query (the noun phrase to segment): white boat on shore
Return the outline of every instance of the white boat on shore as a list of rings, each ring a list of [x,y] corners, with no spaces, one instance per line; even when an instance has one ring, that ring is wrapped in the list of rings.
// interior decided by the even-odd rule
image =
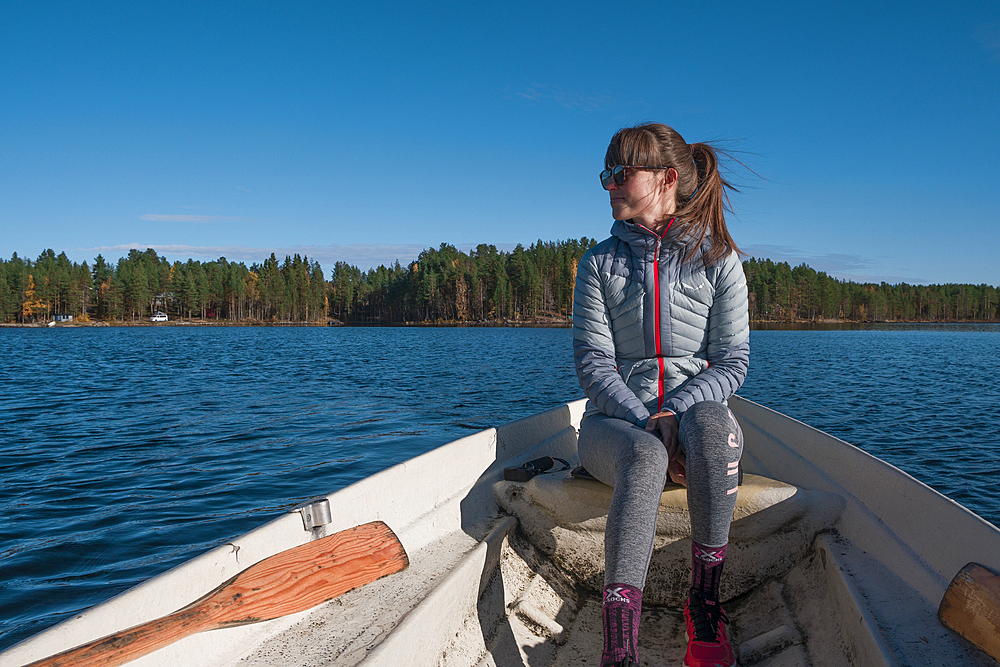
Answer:
[[[444,665],[597,665],[601,646],[599,587],[603,581],[603,529],[611,492],[607,486],[561,473],[539,475],[524,483],[503,481],[503,468],[545,455],[576,461],[576,430],[585,402],[577,401],[523,420],[470,435],[388,469],[286,515],[0,653],[0,667],[20,667],[31,663],[93,665],[130,638],[123,631],[188,608],[211,592],[229,595],[235,576],[259,571],[330,536],[371,521],[385,522],[405,548],[410,566],[308,609],[259,622],[251,615],[175,641],[128,663],[141,666]],[[1000,530],[912,477],[855,447],[755,403],[734,396],[729,402],[745,433],[744,483],[739,492],[722,592],[740,665],[998,665],[997,661],[938,621],[938,609],[954,577],[971,561],[1000,571]],[[689,528],[684,490],[664,491],[640,634],[640,657],[646,665],[682,664],[685,638],[681,607],[689,573]],[[985,640],[970,631],[971,640],[990,651],[990,631],[1000,623],[1000,582],[995,598],[987,591],[975,613],[986,620]],[[68,662],[44,659],[116,633],[86,658]],[[265,594],[251,586],[242,593],[247,599]]]

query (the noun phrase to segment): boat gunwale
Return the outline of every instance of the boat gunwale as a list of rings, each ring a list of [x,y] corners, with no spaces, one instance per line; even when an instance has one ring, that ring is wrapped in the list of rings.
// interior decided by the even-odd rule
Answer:
[[[739,419],[749,446],[745,448],[744,469],[749,472],[777,478],[787,483],[837,493],[848,503],[837,529],[852,542],[897,567],[904,580],[934,605],[938,604],[954,574],[973,558],[989,567],[1000,568],[1000,529],[965,507],[899,468],[854,445],[814,427],[748,399],[735,396],[730,399],[730,407]],[[790,428],[796,434],[795,447],[779,435]],[[761,420],[777,423],[781,428],[763,428]],[[900,488],[906,493],[900,498],[891,492]],[[836,476],[829,471],[846,470]],[[770,448],[765,461],[760,456]],[[782,467],[777,471],[774,460]]]

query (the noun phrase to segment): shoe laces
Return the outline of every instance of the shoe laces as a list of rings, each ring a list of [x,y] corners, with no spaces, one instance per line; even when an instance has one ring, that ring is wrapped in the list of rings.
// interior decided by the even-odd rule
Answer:
[[[694,634],[697,641],[712,643],[718,642],[718,631],[720,621],[727,624],[731,623],[717,601],[711,602],[705,601],[701,594],[695,591],[691,591],[688,602],[689,615],[694,629]]]

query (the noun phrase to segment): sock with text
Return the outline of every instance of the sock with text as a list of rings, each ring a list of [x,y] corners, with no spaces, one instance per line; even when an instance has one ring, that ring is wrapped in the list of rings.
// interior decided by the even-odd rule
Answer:
[[[625,584],[614,583],[605,586],[603,594],[603,614],[604,648],[600,667],[619,666],[626,657],[638,664],[637,649],[638,632],[641,610],[642,590]]]

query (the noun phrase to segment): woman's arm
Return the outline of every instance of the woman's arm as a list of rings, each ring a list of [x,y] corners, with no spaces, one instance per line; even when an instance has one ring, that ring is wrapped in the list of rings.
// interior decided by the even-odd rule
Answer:
[[[709,364],[707,368],[689,381],[675,394],[664,402],[663,409],[670,410],[679,415],[697,402],[706,400],[723,401],[736,392],[745,379],[749,364],[749,327],[747,283],[739,257],[734,252],[723,262],[717,282],[714,299],[709,311],[707,359]]]
[[[644,426],[650,415],[647,409],[621,378],[617,366],[609,314],[601,286],[601,281],[594,254],[588,252],[582,259],[578,269],[575,286],[573,313],[574,359],[579,381],[588,398],[605,414]]]

